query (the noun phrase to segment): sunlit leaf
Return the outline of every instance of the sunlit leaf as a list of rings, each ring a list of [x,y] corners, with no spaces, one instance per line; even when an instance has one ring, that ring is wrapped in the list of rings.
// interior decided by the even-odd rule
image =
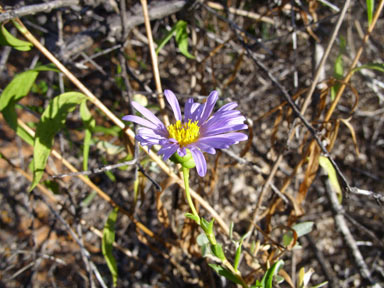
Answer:
[[[242,246],[244,239],[251,235],[251,231],[247,231],[249,232],[243,235],[238,243],[238,244],[235,255],[234,262],[233,266],[234,266],[235,271],[238,271],[238,268],[240,261],[242,250]]]
[[[188,52],[188,42],[187,23],[184,21],[179,21],[177,24],[175,39],[178,45],[178,47],[181,53],[185,56],[191,59],[194,59],[194,56]]]
[[[12,34],[8,32],[3,24],[2,26],[1,24],[0,35],[0,46],[10,46],[15,49],[21,51],[29,51],[33,47],[32,43],[26,41],[20,40],[12,35]]]
[[[95,120],[89,110],[87,106],[86,101],[85,101],[80,104],[80,115],[82,119],[84,125],[85,131],[83,143],[83,169],[84,171],[88,170],[88,159],[90,146],[91,142],[92,132],[95,126]]]
[[[378,70],[376,71],[384,72],[384,64],[382,63],[370,63],[372,64],[368,64],[362,65],[358,67],[353,70],[354,72],[363,69]]]
[[[196,58],[191,54],[189,53],[188,48],[188,39],[187,26],[187,22],[186,22],[182,20],[178,21],[166,35],[159,43],[155,53],[157,53],[168,43],[173,36],[175,36],[175,39],[179,49],[182,54],[187,57],[191,59],[192,59]]]
[[[367,9],[368,23],[370,25],[371,25],[373,16],[374,8],[375,1],[373,0],[366,0]]]
[[[338,196],[339,202],[341,202],[342,198],[342,190],[338,181],[337,174],[335,169],[332,164],[328,158],[324,156],[320,156],[319,159],[319,163],[322,168],[327,172],[329,179],[331,185]]]
[[[118,274],[117,266],[116,261],[113,255],[113,244],[115,240],[115,225],[117,217],[118,212],[118,208],[114,208],[110,213],[107,220],[103,230],[102,245],[102,252],[112,276],[113,281],[113,285],[115,288],[117,284]]]
[[[68,113],[74,110],[81,102],[86,100],[86,96],[77,92],[69,92],[60,95],[51,100],[48,106],[43,113],[36,129],[36,133],[34,142],[33,161],[33,180],[29,190],[32,190],[39,182],[43,175],[47,160],[52,148],[55,134],[64,127],[65,121]]]
[[[9,84],[5,88],[2,93],[0,97],[0,110],[3,114],[4,118],[9,126],[16,131],[17,135],[29,144],[33,146],[33,138],[23,128],[18,125],[17,120],[17,115],[15,107],[17,102],[27,95],[30,91],[40,71],[58,71],[53,65],[43,65],[31,70],[26,71],[15,76]]]
[[[261,286],[259,287],[268,288],[272,288],[273,286],[273,279],[276,274],[277,276],[277,274],[280,269],[284,264],[284,262],[283,260],[279,260],[279,261],[273,264],[272,267],[269,268],[264,275],[264,276],[261,282],[260,281]]]
[[[177,24],[175,25],[174,25],[170,31],[166,34],[164,38],[159,41],[158,46],[156,50],[157,55],[161,49],[167,44],[174,35],[175,32],[177,28]]]

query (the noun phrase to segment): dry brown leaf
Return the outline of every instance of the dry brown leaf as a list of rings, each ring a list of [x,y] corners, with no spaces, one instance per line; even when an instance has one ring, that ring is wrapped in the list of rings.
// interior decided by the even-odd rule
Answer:
[[[306,169],[303,182],[300,184],[299,191],[297,198],[297,203],[301,204],[305,198],[309,188],[314,180],[319,166],[319,161],[318,161],[320,154],[320,149],[317,144],[313,141],[310,145],[309,152],[307,169]]]

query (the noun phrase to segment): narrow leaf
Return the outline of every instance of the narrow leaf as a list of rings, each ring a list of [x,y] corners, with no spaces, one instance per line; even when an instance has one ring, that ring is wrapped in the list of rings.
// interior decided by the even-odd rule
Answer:
[[[80,104],[80,114],[84,125],[85,131],[83,143],[83,169],[84,171],[88,170],[88,159],[90,146],[91,142],[92,132],[95,126],[95,120],[92,116],[87,106],[86,101],[85,101]]]
[[[382,72],[384,72],[384,64],[382,63],[370,63],[372,64],[368,64],[362,65],[358,67],[353,70],[354,72],[357,71],[361,70],[362,69],[367,69],[376,70]]]
[[[370,26],[372,22],[372,20],[374,9],[374,0],[366,0],[367,9],[368,23]]]
[[[168,43],[174,34],[177,28],[177,24],[173,26],[171,30],[167,33],[165,37],[161,40],[160,41],[156,50],[157,55],[161,49]]]
[[[117,217],[118,212],[118,208],[114,208],[110,213],[109,215],[106,223],[103,230],[102,247],[102,252],[112,276],[113,282],[113,286],[116,287],[117,283],[118,275],[117,264],[112,252],[113,252],[113,244],[115,240],[115,225]]]
[[[55,134],[64,126],[67,114],[75,109],[77,105],[86,100],[86,96],[77,92],[69,92],[60,95],[51,100],[48,106],[43,113],[40,121],[37,126],[34,144],[33,163],[33,180],[29,190],[32,190],[39,182],[43,175],[47,160],[53,145]]]
[[[241,238],[238,244],[238,248],[237,246],[234,262],[234,267],[235,271],[238,271],[238,267],[240,262],[240,258],[242,250],[242,246],[244,239],[246,239],[249,235],[250,237],[251,231],[248,231],[248,233],[244,234]]]
[[[20,40],[12,35],[12,34],[8,32],[3,24],[2,26],[1,24],[0,35],[0,46],[10,46],[15,49],[21,51],[29,51],[33,47],[32,43],[21,40]]]
[[[279,260],[279,261],[273,264],[271,268],[268,269],[263,278],[261,282],[262,286],[260,287],[268,288],[272,288],[273,286],[273,277],[277,274],[280,269],[284,264],[284,262],[283,260]]]
[[[341,202],[342,192],[337,176],[336,171],[332,164],[327,157],[321,156],[319,158],[319,163],[322,168],[327,172],[331,185],[337,194],[340,202]]]
[[[191,59],[192,59],[196,58],[191,54],[188,51],[188,41],[187,24],[186,22],[181,20],[176,24],[177,28],[176,29],[176,34],[175,39],[179,49],[182,54],[187,57]]]
[[[211,263],[207,264],[220,275],[223,276],[229,280],[237,284],[241,284],[241,282],[233,273],[219,265]]]

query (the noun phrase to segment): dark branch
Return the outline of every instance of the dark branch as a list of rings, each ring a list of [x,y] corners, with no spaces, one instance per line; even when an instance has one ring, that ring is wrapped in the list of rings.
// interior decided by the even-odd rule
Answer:
[[[79,4],[81,0],[56,0],[54,1],[50,1],[50,2],[32,5],[22,7],[15,9],[7,10],[3,13],[0,14],[0,23],[16,18],[25,16],[29,15],[33,15],[39,13],[47,13],[53,10],[53,9],[57,9],[62,7],[66,7]]]

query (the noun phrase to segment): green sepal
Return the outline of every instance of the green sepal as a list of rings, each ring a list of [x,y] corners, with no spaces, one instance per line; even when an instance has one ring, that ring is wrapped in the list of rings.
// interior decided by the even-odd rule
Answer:
[[[185,156],[183,157],[181,157],[176,151],[170,158],[170,160],[177,164],[181,164],[184,167],[190,169],[195,167],[196,165],[191,153],[189,149],[186,149],[187,152]]]

